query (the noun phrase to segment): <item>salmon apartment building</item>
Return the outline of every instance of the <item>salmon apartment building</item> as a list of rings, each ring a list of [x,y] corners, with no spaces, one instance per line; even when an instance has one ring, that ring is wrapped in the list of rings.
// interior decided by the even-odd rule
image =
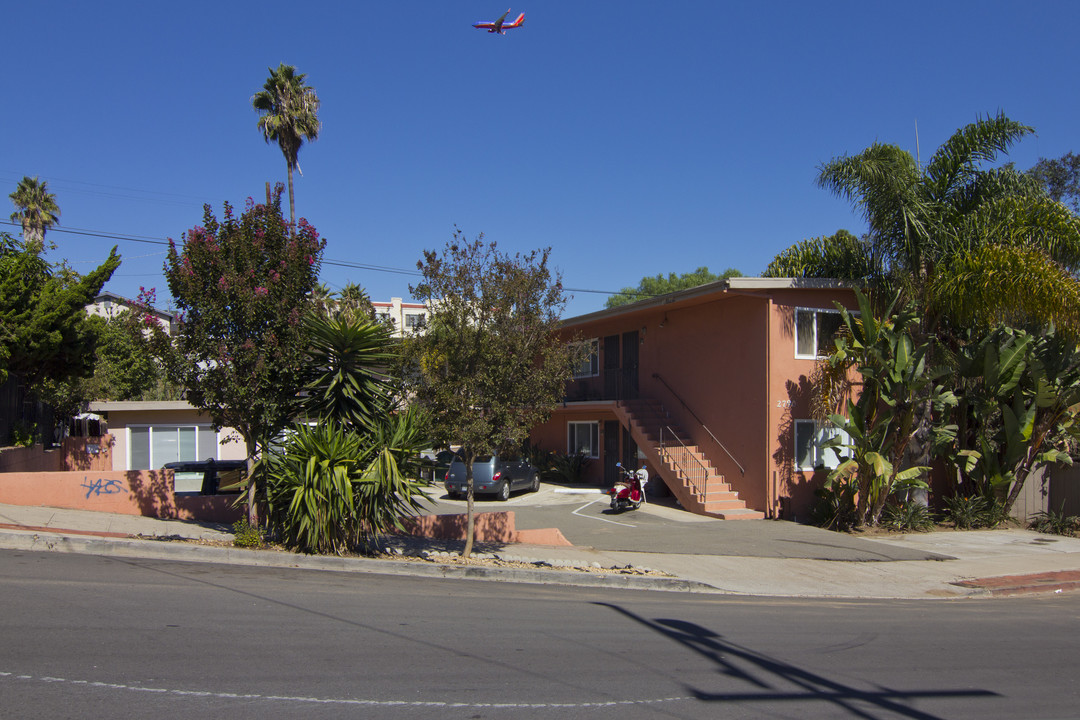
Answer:
[[[546,449],[590,456],[588,481],[608,486],[616,479],[616,462],[633,467],[646,464],[652,480],[661,479],[686,510],[728,519],[784,518],[805,520],[827,467],[836,465],[834,455],[817,449],[817,444],[835,430],[814,422],[810,410],[810,377],[819,356],[827,352],[841,320],[835,303],[855,308],[854,291],[837,281],[815,279],[729,278],[675,293],[567,319],[559,329],[567,341],[585,343],[589,356],[576,368],[564,401],[546,423],[533,429],[531,441]]]

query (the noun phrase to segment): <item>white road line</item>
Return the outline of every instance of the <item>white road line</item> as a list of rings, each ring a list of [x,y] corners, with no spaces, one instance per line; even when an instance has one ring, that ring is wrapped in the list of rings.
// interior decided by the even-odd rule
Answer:
[[[614,524],[626,527],[636,527],[635,525],[611,520],[604,518],[581,514],[580,511],[583,510],[598,501],[594,500],[573,511],[572,514],[573,514],[583,518],[597,520]]]
[[[96,689],[161,694],[192,697],[206,697],[229,700],[234,699],[350,706],[470,708],[571,709],[581,709],[636,705],[651,705],[691,700],[689,696],[629,700],[571,703],[490,703],[443,701],[381,700],[368,699],[326,698],[303,696],[248,694],[188,690],[71,679],[48,676],[39,677],[5,672],[0,672],[0,679],[43,682],[83,686]]]

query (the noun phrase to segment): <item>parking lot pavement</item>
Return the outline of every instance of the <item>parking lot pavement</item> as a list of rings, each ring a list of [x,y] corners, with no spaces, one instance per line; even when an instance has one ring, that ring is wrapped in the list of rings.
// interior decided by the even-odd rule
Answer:
[[[476,512],[514,511],[517,530],[558,528],[573,546],[598,550],[673,554],[857,561],[948,560],[950,556],[925,548],[882,543],[786,521],[766,520],[727,521],[695,515],[679,508],[670,499],[644,504],[639,510],[615,513],[609,509],[607,496],[598,489],[581,486],[558,486],[544,483],[538,493],[516,493],[506,502],[478,497],[475,503]],[[436,487],[432,495],[432,514],[462,513],[466,507],[465,500],[451,500]]]

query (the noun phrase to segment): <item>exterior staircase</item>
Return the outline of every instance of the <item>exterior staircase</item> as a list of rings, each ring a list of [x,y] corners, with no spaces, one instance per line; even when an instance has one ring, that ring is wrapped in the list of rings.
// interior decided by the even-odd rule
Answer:
[[[649,398],[617,402],[615,411],[620,421],[667,485],[684,509],[694,513],[728,520],[743,519],[764,519],[764,513],[746,507],[745,503],[717,471],[698,446],[692,444],[685,432],[671,423],[662,404]]]

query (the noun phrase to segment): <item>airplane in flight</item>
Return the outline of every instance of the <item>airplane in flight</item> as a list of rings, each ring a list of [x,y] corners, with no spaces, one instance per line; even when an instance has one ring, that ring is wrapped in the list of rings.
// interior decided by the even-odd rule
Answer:
[[[505,30],[520,27],[523,23],[525,13],[521,13],[513,22],[509,23],[504,22],[511,9],[508,9],[499,19],[493,22],[481,22],[473,25],[473,28],[484,29],[491,33],[505,34]]]

